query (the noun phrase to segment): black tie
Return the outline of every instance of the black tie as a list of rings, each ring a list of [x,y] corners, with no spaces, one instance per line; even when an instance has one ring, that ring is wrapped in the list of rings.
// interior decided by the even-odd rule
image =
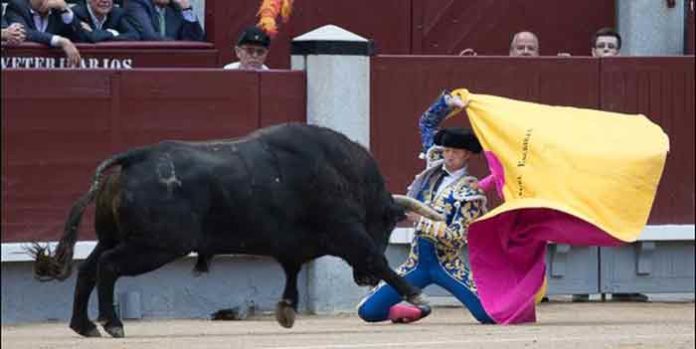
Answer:
[[[437,180],[433,188],[433,195],[437,192],[444,179],[445,178],[449,176],[449,173],[445,171],[443,171],[443,172]]]

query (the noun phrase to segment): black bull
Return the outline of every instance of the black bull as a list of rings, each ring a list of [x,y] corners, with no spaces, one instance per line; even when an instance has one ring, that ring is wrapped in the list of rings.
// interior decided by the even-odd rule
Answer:
[[[113,292],[116,280],[122,276],[134,276],[151,271],[192,252],[198,253],[196,272],[207,271],[210,260],[216,254],[251,254],[271,256],[281,264],[286,276],[285,290],[276,308],[276,318],[285,328],[293,325],[298,301],[297,274],[305,262],[324,255],[339,256],[353,267],[355,283],[375,285],[380,279],[389,283],[408,301],[415,304],[424,303],[417,288],[407,283],[390,268],[384,255],[390,233],[407,209],[433,216],[438,214],[388,193],[376,162],[364,148],[341,134],[326,128],[296,124],[286,124],[259,130],[242,139],[201,142],[164,141],[156,145],[131,150],[111,157],[98,166],[90,189],[72,207],[61,239],[54,254],[35,243],[32,249],[35,258],[34,273],[39,280],[65,279],[70,275],[74,247],[81,218],[86,207],[96,198],[95,228],[98,242],[95,248],[79,268],[70,327],[82,336],[100,336],[98,330],[87,314],[89,296],[96,284],[98,292],[99,319],[110,336],[124,336],[123,326],[113,307]],[[104,171],[119,165],[121,171],[113,171],[103,180]]]

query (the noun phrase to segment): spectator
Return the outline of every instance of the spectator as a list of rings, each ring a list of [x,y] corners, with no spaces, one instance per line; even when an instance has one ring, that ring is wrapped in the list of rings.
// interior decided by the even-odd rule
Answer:
[[[188,0],[129,0],[126,5],[126,18],[135,28],[138,32],[141,40],[150,41],[181,40],[190,41],[204,41],[204,32]]]
[[[605,27],[598,30],[594,35],[592,39],[592,57],[598,57],[619,56],[622,43],[621,36],[612,28]]]
[[[539,57],[539,42],[537,37],[534,33],[527,31],[523,31],[515,34],[511,42],[510,47],[509,56],[516,57]]]
[[[77,17],[80,25],[77,31],[77,36],[80,42],[89,42],[93,43],[105,41],[135,41],[139,40],[139,35],[137,31],[125,18],[125,10],[120,8],[115,8],[112,0],[86,0],[85,3],[79,3],[71,9]]]
[[[16,45],[20,44],[24,41],[26,37],[26,33],[24,27],[18,23],[14,23],[10,26],[6,21],[3,14],[1,23],[2,27],[2,43],[6,42],[10,45]]]
[[[240,36],[235,47],[235,53],[239,60],[239,61],[228,64],[224,66],[224,69],[264,70],[270,69],[264,64],[266,59],[270,42],[270,37],[262,30],[256,26],[252,26],[245,29]]]
[[[621,36],[612,28],[605,27],[600,29],[593,35],[592,42],[592,57],[607,57],[620,55],[620,51],[622,43]],[[639,293],[613,293],[611,299],[615,301],[628,301],[645,302],[649,300],[647,295]],[[583,302],[589,300],[589,294],[575,294],[572,298],[574,302]]]
[[[79,52],[73,43],[70,38],[74,37],[75,33],[74,29],[77,24],[76,17],[64,0],[10,0],[7,5],[6,12],[6,18],[9,23],[19,23],[25,28],[27,41],[35,42],[61,48],[66,54],[68,61],[68,66],[79,66],[81,58]]]

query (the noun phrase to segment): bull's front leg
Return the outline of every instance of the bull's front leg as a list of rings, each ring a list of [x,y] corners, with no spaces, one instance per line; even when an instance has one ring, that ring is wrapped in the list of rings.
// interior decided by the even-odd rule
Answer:
[[[428,302],[420,289],[410,284],[402,277],[389,267],[388,263],[384,257],[377,257],[379,261],[375,263],[376,264],[367,268],[371,271],[371,273],[391,286],[401,295],[404,300],[414,305],[427,305]]]
[[[427,301],[422,295],[420,289],[410,284],[390,268],[383,252],[380,252],[365,230],[360,225],[356,224],[353,229],[336,235],[333,240],[334,249],[331,254],[340,257],[353,267],[354,271],[354,278],[357,284],[362,285],[371,285],[375,286],[379,280],[383,280],[394,288],[401,296],[404,300],[415,305],[426,305]]]
[[[282,326],[286,328],[291,328],[294,324],[298,303],[297,276],[300,269],[300,264],[295,262],[280,261],[286,276],[286,283],[282,298],[277,304],[275,314],[277,322]]]

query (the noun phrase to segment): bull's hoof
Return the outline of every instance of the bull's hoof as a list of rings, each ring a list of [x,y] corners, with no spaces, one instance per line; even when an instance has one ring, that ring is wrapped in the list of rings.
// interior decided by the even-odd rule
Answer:
[[[429,301],[428,301],[426,296],[422,293],[419,293],[419,294],[409,297],[406,301],[414,305],[418,306],[425,305],[425,306],[429,305]]]
[[[296,313],[291,304],[289,300],[282,300],[277,303],[275,314],[277,322],[282,326],[286,328],[290,328],[293,327],[296,315]]]
[[[115,326],[104,326],[104,330],[110,335],[114,338],[123,338],[125,335],[123,327]]]
[[[97,328],[96,327],[89,330],[84,334],[82,334],[83,336],[88,337],[101,337],[101,334]]]
[[[101,334],[97,328],[93,323],[89,322],[88,321],[88,325],[81,326],[70,324],[70,328],[74,330],[75,332],[84,337],[101,337]]]

